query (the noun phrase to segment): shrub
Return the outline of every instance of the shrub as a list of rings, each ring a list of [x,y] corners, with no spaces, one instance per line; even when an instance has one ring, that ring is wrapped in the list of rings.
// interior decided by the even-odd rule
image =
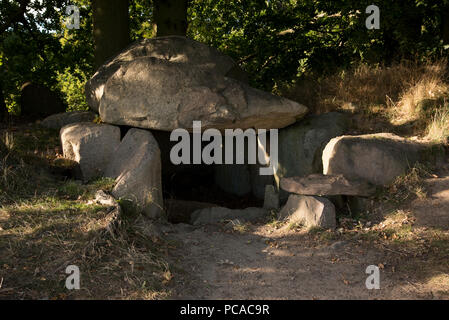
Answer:
[[[58,87],[63,94],[67,105],[67,111],[81,111],[88,110],[88,105],[85,97],[84,90],[84,86],[89,76],[83,71],[77,67],[73,70],[69,67],[64,70],[63,74],[59,72],[57,74]]]

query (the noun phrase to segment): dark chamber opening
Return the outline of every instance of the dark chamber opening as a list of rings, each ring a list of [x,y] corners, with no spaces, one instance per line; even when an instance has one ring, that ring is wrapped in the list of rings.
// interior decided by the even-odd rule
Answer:
[[[162,178],[162,184],[164,201],[164,205],[168,215],[168,220],[173,223],[189,222],[192,208],[199,207],[221,206],[233,209],[241,209],[249,207],[262,207],[263,201],[253,196],[251,192],[245,195],[239,196],[228,193],[223,190],[215,183],[214,170],[215,165],[197,164],[186,164],[174,165],[170,159],[170,150],[177,142],[170,141],[170,132],[150,130],[157,141],[161,152]],[[131,127],[125,126],[120,126],[122,139]],[[192,206],[184,201],[195,203]],[[174,206],[174,201],[180,201]]]

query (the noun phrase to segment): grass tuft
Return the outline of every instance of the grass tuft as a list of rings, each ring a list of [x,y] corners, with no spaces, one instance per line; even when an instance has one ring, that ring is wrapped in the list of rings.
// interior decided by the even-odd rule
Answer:
[[[418,198],[419,199],[423,199],[427,197],[427,191],[424,184],[424,179],[431,176],[430,170],[425,166],[417,162],[414,167],[409,170],[407,174],[397,177],[392,184],[386,188],[383,196],[384,200],[393,202],[397,204],[403,204],[408,201]]]

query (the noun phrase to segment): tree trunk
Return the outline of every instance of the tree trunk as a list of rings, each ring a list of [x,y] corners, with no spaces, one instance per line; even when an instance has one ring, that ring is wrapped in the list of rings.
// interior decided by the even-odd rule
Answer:
[[[113,57],[130,43],[129,5],[128,0],[92,0],[93,18],[94,57],[96,69],[109,59]]]
[[[448,46],[449,42],[449,6],[446,7],[444,7],[444,9],[442,12],[442,18],[441,31],[441,35],[443,40],[443,44]]]
[[[175,35],[186,36],[187,26],[187,16],[188,0],[154,0],[154,16],[157,27],[157,36],[162,36]]]
[[[0,83],[0,121],[6,120],[6,119],[8,112],[6,105],[5,100],[3,93],[1,81]]]

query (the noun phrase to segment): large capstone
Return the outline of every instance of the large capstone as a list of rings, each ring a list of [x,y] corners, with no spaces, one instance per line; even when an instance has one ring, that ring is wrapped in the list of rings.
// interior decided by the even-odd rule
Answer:
[[[102,120],[107,123],[168,131],[178,128],[191,129],[193,121],[201,121],[204,128],[214,127],[218,129],[235,128],[282,128],[293,123],[307,112],[307,108],[300,104],[251,87],[235,78],[241,79],[243,73],[231,58],[204,44],[179,36],[171,36],[143,40],[132,45],[101,67],[86,85],[87,100],[91,108],[98,111]]]

